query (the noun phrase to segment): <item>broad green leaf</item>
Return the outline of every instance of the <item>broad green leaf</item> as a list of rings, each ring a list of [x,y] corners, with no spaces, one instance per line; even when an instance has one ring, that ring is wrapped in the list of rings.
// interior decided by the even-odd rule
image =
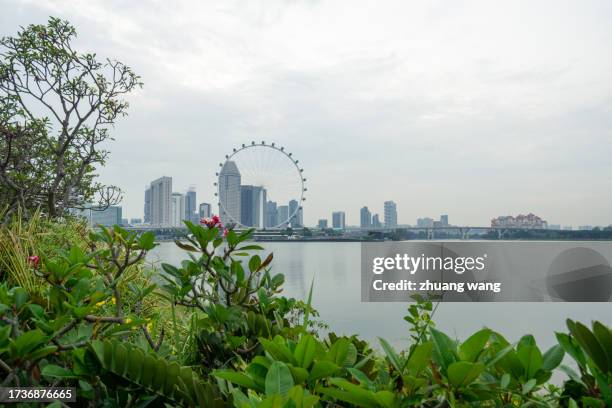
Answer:
[[[511,377],[509,373],[504,373],[500,381],[500,386],[502,389],[506,389],[510,383],[511,379]]]
[[[295,385],[292,374],[288,367],[283,363],[275,360],[270,367],[266,376],[265,383],[265,394],[268,396],[275,394],[286,395],[291,388]]]
[[[307,334],[301,337],[294,351],[294,355],[297,362],[300,366],[304,368],[308,368],[312,362],[314,358],[316,350],[316,341],[311,335]]]
[[[569,355],[577,362],[580,367],[585,367],[586,363],[586,357],[583,351],[573,338],[566,334],[557,332],[555,334],[558,342]]]
[[[230,370],[216,370],[212,372],[215,377],[223,379],[240,386],[262,392],[264,389],[257,385],[253,379],[246,375],[242,373],[237,372]]]
[[[458,350],[459,358],[465,361],[475,362],[484,350],[486,344],[490,337],[491,333],[491,329],[482,329],[471,336],[464,342],[459,346]]]
[[[608,371],[608,360],[607,355],[595,336],[588,328],[579,322],[575,322],[574,329],[572,332],[578,342],[591,358],[593,362],[602,372],[607,373]]]
[[[403,366],[400,360],[400,357],[386,340],[382,338],[379,338],[380,343],[389,361],[400,374],[402,367]]]
[[[432,355],[433,343],[429,341],[418,345],[413,349],[412,353],[406,363],[406,368],[409,374],[416,377],[420,372],[423,369],[428,365]]]
[[[537,383],[537,380],[533,378],[523,384],[522,389],[522,394],[524,394],[525,395],[530,393],[533,389]]]
[[[524,345],[518,349],[517,354],[518,358],[523,366],[525,372],[526,378],[534,378],[537,371],[542,367],[543,363],[543,359],[540,351],[538,347],[534,345]]]
[[[594,335],[599,343],[602,347],[608,359],[608,370],[612,372],[612,333],[610,329],[602,324],[601,322],[595,321],[593,324],[593,331]]]
[[[474,363],[466,361],[459,361],[449,365],[447,370],[449,382],[456,388],[466,387],[478,378],[485,368],[484,364],[480,363]]]
[[[339,369],[337,365],[330,361],[324,360],[316,361],[310,370],[309,381],[313,381],[318,379],[323,378],[329,377],[335,374]]]
[[[48,377],[67,379],[74,378],[78,377],[70,370],[60,366],[52,364],[48,364],[42,368],[41,373],[43,376]]]
[[[551,371],[558,367],[561,363],[563,359],[564,355],[564,348],[560,345],[555,345],[548,350],[544,353],[543,358],[542,368],[545,370]]]
[[[457,359],[456,352],[456,343],[450,339],[447,335],[433,328],[430,328],[431,336],[434,345],[433,352],[433,357],[434,359],[442,369],[445,372],[450,364],[454,363]]]

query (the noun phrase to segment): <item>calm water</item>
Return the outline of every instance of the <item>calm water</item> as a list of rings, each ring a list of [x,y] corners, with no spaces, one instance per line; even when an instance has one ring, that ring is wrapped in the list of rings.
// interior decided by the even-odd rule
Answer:
[[[331,329],[342,334],[357,334],[371,341],[381,336],[399,347],[407,344],[407,325],[402,319],[406,312],[407,303],[361,303],[360,298],[360,243],[290,242],[264,243],[266,252],[274,252],[273,272],[285,274],[285,296],[306,299],[311,282],[314,277],[313,304],[321,314],[320,318],[329,324]],[[608,303],[441,303],[434,318],[438,328],[459,339],[464,339],[472,333],[485,326],[501,332],[511,341],[518,340],[522,334],[532,333],[541,347],[548,347],[556,343],[554,331],[566,331],[565,321],[567,317],[585,322],[600,320],[608,325],[612,324],[612,304]],[[150,261],[177,264],[187,255],[172,243],[163,243],[148,256]]]

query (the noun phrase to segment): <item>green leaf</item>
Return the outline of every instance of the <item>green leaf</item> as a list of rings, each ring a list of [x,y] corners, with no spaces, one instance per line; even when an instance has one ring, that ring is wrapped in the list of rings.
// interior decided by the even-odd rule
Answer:
[[[511,377],[509,373],[504,373],[500,381],[500,386],[502,389],[506,389],[510,383],[511,379]]]
[[[456,343],[450,339],[447,335],[433,328],[430,328],[431,336],[434,345],[433,354],[434,361],[436,361],[443,371],[446,371],[449,365],[455,362],[457,358],[456,353]]]
[[[312,362],[314,358],[316,350],[316,341],[311,335],[307,334],[301,337],[294,351],[294,355],[298,365],[304,368],[308,368]]]
[[[400,374],[403,366],[401,363],[399,355],[395,351],[387,341],[383,338],[379,338],[380,343],[389,361]]]
[[[48,364],[42,368],[41,373],[44,376],[48,377],[68,379],[73,378],[78,378],[72,371],[60,366],[52,364]]]
[[[543,358],[542,368],[548,371],[552,371],[560,365],[563,359],[565,353],[563,347],[560,345],[555,345],[548,350],[544,353]]]
[[[583,351],[573,338],[566,334],[557,332],[555,334],[558,342],[569,355],[577,362],[579,366],[584,367],[586,366],[586,357]]]
[[[312,369],[310,370],[309,381],[313,381],[318,379],[323,378],[329,377],[335,374],[339,369],[337,365],[330,361],[325,360],[321,360],[314,363]]]
[[[578,342],[592,359],[594,364],[604,373],[608,373],[608,359],[605,352],[595,336],[588,328],[579,322],[576,322],[572,331],[572,333]]]
[[[276,361],[271,364],[265,379],[265,394],[268,396],[275,394],[286,395],[290,389],[294,386],[294,381],[290,370],[283,362]]]
[[[542,367],[543,363],[543,359],[540,351],[538,347],[534,345],[524,345],[517,350],[517,355],[523,367],[525,372],[526,378],[531,378],[535,377],[536,372]]]
[[[522,390],[522,394],[526,395],[527,394],[531,392],[537,383],[537,380],[534,378],[532,378],[524,384],[523,383]]]
[[[594,335],[599,343],[602,347],[604,351],[607,356],[608,362],[608,369],[612,372],[612,333],[610,329],[602,324],[601,322],[595,321],[593,324],[593,331]]]
[[[458,354],[461,360],[475,362],[484,350],[486,344],[490,337],[492,331],[489,329],[482,329],[471,336],[464,342],[459,346],[458,350]]]
[[[259,386],[258,386],[254,380],[248,376],[242,373],[237,372],[230,370],[215,370],[212,374],[216,377],[226,380],[234,384],[244,387],[248,389],[252,389],[261,392],[265,391]]]
[[[409,374],[416,377],[429,363],[432,353],[433,345],[430,341],[418,345],[413,349],[411,354],[406,364],[407,369]]]
[[[249,261],[249,269],[251,273],[252,273],[256,272],[261,264],[261,258],[257,255],[255,255],[251,257]]]
[[[150,250],[154,248],[155,246],[155,234],[151,231],[147,231],[140,236],[139,241],[139,246],[144,250]]]
[[[484,370],[485,368],[484,364],[480,363],[474,363],[466,361],[459,361],[449,365],[447,370],[449,382],[456,388],[459,388],[467,386],[477,379]]]
[[[357,407],[366,408],[377,408],[379,407],[377,402],[372,402],[369,400],[364,400],[359,396],[351,392],[347,391],[340,390],[335,388],[322,388],[318,390],[323,394],[328,396],[334,399],[348,403]]]
[[[365,404],[360,406],[377,406],[382,405],[377,398],[376,394],[371,391],[361,387],[346,380],[341,378],[331,378],[330,383],[345,390],[349,392],[360,400],[360,404]]]

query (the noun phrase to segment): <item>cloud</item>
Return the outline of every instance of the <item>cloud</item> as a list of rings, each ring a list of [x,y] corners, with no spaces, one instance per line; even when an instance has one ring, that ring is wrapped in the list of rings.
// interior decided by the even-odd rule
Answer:
[[[366,204],[375,212],[382,212],[382,201],[397,200],[400,223],[414,223],[416,218],[448,213],[457,224],[487,224],[494,215],[532,211],[557,224],[610,224],[610,214],[604,203],[611,199],[610,174],[612,82],[609,77],[612,60],[609,49],[611,6],[607,3],[512,2],[503,4],[481,1],[443,2],[360,2],[349,6],[344,2],[293,1],[165,2],[37,1],[1,2],[0,34],[14,34],[18,25],[44,21],[50,14],[69,19],[78,27],[78,48],[125,61],[142,75],[146,88],[131,96],[130,116],[117,124],[108,167],[100,170],[103,181],[121,185],[126,191],[124,215],[141,216],[144,185],[163,174],[173,176],[177,191],[196,184],[200,201],[213,201],[214,174],[220,160],[236,145],[253,140],[268,140],[287,145],[304,165],[310,185],[304,220],[311,225],[319,218],[330,218],[333,210],[346,210],[349,223],[358,223],[358,209]]]

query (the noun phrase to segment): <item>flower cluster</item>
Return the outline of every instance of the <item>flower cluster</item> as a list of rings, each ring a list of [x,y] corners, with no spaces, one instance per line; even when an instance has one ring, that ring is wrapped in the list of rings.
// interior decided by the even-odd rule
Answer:
[[[212,217],[208,218],[202,218],[200,221],[200,225],[204,225],[210,229],[217,227],[223,230],[223,237],[227,236],[227,235],[229,231],[228,229],[224,227],[218,215],[213,215]]]
[[[32,265],[34,268],[38,268],[40,261],[40,257],[35,255],[31,256],[30,256],[27,258],[28,264]]]
[[[208,218],[202,218],[199,223],[206,226],[210,229],[217,227],[221,229],[223,228],[223,224],[222,224],[219,216],[217,215],[213,215],[212,217]]]

